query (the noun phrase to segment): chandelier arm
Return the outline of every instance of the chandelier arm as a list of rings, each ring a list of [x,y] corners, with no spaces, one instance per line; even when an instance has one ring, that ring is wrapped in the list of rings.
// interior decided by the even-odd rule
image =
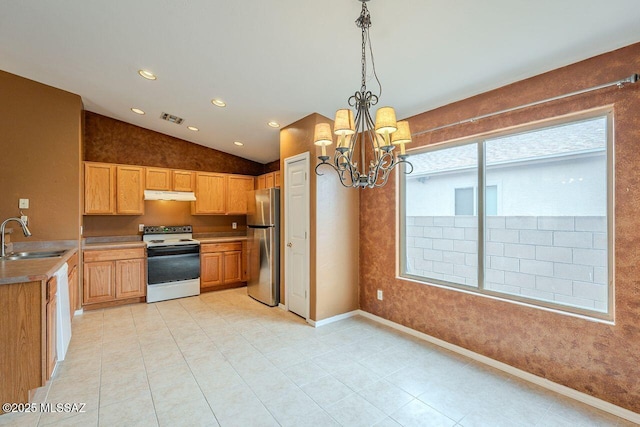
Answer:
[[[352,180],[352,185],[348,185],[343,177],[343,175],[344,171],[340,171],[336,166],[330,163],[326,162],[321,162],[316,165],[315,169],[315,173],[319,176],[323,176],[324,174],[319,172],[318,169],[321,166],[325,165],[330,167],[334,169],[338,174],[340,178],[340,182],[344,187],[349,188],[356,186],[354,185]]]

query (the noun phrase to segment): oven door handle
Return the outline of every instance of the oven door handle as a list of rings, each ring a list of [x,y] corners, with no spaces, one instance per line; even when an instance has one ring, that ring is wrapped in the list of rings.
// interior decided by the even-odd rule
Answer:
[[[177,245],[157,247],[147,247],[147,257],[154,257],[174,255],[193,254],[199,254],[200,250],[200,246],[196,244],[197,245]]]

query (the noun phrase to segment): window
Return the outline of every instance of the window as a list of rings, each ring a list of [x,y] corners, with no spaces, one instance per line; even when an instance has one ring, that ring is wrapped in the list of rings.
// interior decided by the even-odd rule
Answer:
[[[600,112],[594,115],[560,121],[544,127],[524,127],[508,133],[496,133],[482,138],[429,147],[411,156],[415,172],[401,177],[401,275],[416,280],[473,291],[604,318],[610,311],[611,296],[609,262],[611,243],[609,233],[611,175],[611,114]]]
[[[455,215],[474,215],[477,210],[475,204],[476,196],[474,191],[475,189],[471,187],[466,188],[455,188]],[[486,198],[485,209],[486,215],[497,215],[497,185],[492,185],[490,186],[486,186]]]

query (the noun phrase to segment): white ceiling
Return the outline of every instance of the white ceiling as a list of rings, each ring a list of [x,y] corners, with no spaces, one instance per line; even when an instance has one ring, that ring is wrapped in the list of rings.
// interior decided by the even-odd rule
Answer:
[[[318,1],[286,0],[58,0],[0,0],[0,69],[81,95],[87,110],[263,163],[279,158],[279,131],[266,126],[271,119],[285,126],[315,111],[331,118],[336,109],[345,107],[347,98],[360,87],[360,30],[354,25],[362,4],[357,0],[326,0]],[[553,69],[640,41],[640,10],[637,0],[371,0],[368,4],[373,24],[371,32],[377,71],[384,88],[380,104],[395,106],[398,117],[407,117]],[[185,118],[181,127],[158,119],[163,111]],[[145,68],[159,75],[156,81],[143,80],[136,72]],[[209,102],[214,96],[224,99],[228,106],[222,110]],[[130,112],[131,106],[143,109],[147,114],[141,117]],[[194,125],[201,130],[195,134],[185,127]],[[233,145],[235,140],[244,142],[244,148]],[[373,81],[368,88],[377,89]]]

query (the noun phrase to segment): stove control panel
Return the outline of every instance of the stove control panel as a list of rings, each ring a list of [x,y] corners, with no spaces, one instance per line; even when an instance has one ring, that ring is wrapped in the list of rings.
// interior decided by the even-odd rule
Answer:
[[[143,234],[171,234],[188,233],[192,233],[192,226],[188,225],[183,226],[144,226]]]

